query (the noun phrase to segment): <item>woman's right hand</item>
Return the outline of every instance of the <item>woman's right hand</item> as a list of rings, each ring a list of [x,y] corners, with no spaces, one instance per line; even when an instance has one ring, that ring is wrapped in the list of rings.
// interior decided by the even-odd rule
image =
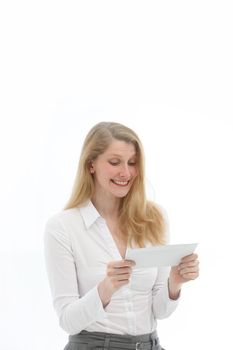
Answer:
[[[107,266],[106,277],[99,283],[98,288],[99,295],[104,307],[110,302],[111,298],[114,293],[115,292],[123,286],[129,283],[129,280],[131,276],[133,266],[135,266],[135,262],[131,260],[121,260],[119,261],[112,261],[107,264]]]

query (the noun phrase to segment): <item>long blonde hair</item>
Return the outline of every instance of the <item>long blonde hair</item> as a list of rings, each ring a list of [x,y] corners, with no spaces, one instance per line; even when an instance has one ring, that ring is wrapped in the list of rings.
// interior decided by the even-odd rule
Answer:
[[[89,132],[86,137],[82,148],[77,172],[72,192],[70,197],[64,209],[68,209],[81,206],[93,197],[94,189],[94,182],[89,170],[91,161],[95,159],[106,150],[114,139],[131,143],[135,146],[137,156],[138,174],[133,183],[128,193],[121,201],[118,222],[119,228],[127,237],[130,245],[133,241],[136,246],[143,247],[147,241],[153,244],[165,244],[165,225],[163,216],[157,205],[153,202],[147,200],[145,190],[145,166],[143,146],[136,133],[129,128],[119,123],[111,122],[100,122],[93,127]]]

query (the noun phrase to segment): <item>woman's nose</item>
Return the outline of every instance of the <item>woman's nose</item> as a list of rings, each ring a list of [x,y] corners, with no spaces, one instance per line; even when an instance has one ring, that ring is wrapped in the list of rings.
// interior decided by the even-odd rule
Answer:
[[[126,177],[126,178],[130,176],[130,172],[129,167],[128,165],[122,165],[122,167],[120,171],[120,176],[125,177]]]

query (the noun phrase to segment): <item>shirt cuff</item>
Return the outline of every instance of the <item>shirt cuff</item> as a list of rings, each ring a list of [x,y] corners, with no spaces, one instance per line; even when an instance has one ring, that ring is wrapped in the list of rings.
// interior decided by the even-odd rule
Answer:
[[[104,309],[96,286],[90,290],[83,296],[74,302],[71,302],[65,309],[60,316],[60,325],[65,331],[71,335],[78,333],[94,322],[104,320],[102,319],[106,317],[106,313]]]
[[[103,317],[106,317],[106,311],[105,311],[101,300],[99,295],[97,285],[96,286],[87,292],[80,300],[85,299],[85,303],[87,306],[89,312],[90,310],[90,318],[91,318],[95,321],[97,321],[103,319]]]

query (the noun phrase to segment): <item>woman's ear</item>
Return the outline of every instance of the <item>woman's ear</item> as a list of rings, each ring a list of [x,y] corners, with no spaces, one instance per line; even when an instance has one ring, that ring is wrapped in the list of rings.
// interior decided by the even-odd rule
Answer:
[[[91,174],[95,174],[94,173],[93,161],[90,161],[89,165],[89,169]]]

